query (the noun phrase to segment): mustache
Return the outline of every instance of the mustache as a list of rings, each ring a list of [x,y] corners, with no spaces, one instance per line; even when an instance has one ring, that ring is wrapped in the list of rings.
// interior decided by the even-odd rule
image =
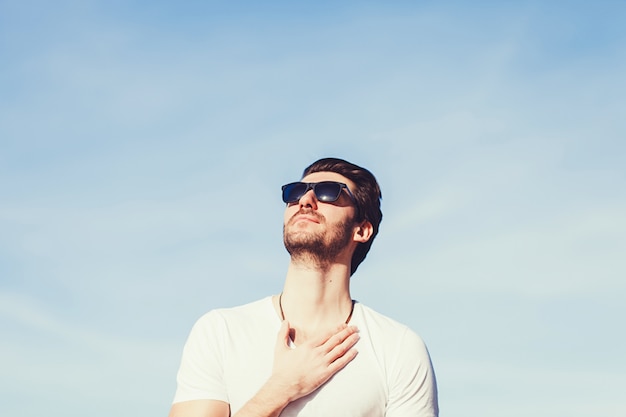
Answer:
[[[297,216],[301,215],[305,215],[313,217],[320,223],[326,222],[325,221],[325,217],[319,213],[309,208],[302,208],[292,216],[289,221],[288,224],[292,224]]]

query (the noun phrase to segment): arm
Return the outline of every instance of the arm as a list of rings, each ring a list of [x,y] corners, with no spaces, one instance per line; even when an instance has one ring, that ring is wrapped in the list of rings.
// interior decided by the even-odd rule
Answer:
[[[273,369],[270,377],[255,395],[233,417],[277,417],[289,403],[312,392],[327,381],[356,357],[357,352],[353,347],[359,338],[356,327],[343,325],[321,337],[302,344],[295,349],[289,348],[289,323],[284,321],[278,334],[275,352]],[[230,408],[226,402],[213,400],[195,400],[177,403],[172,406],[169,417],[230,417]]]
[[[216,400],[194,400],[192,401],[186,401],[173,404],[168,417],[230,417],[230,411],[228,403]]]

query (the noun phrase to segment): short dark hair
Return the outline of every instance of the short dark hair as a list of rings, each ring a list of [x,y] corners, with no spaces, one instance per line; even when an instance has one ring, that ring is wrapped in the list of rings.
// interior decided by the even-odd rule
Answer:
[[[355,185],[357,189],[351,190],[356,200],[356,216],[355,220],[358,224],[364,220],[369,221],[373,227],[373,231],[372,235],[368,241],[358,245],[353,254],[351,262],[351,276],[355,272],[357,268],[364,259],[369,251],[374,239],[378,233],[380,224],[382,220],[382,212],[380,207],[381,203],[382,195],[378,182],[372,173],[366,169],[341,159],[335,158],[323,158],[313,163],[304,170],[302,177],[317,172],[335,172],[351,180]]]

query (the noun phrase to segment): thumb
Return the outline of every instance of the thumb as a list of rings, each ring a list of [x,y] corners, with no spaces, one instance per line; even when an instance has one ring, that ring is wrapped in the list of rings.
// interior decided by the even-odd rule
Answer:
[[[277,336],[277,346],[281,346],[287,348],[289,347],[289,333],[290,329],[288,320],[283,320]]]

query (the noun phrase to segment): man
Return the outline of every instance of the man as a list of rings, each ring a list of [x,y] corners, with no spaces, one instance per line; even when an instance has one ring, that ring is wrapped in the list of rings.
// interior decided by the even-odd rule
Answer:
[[[239,307],[211,311],[196,323],[186,343],[178,376],[178,386],[169,417],[260,417],[275,416],[344,417],[348,416],[431,417],[438,415],[436,383],[428,352],[420,338],[412,330],[352,300],[350,293],[350,278],[365,257],[377,233],[382,217],[380,206],[381,193],[377,181],[369,171],[341,159],[324,158],[305,169],[302,181],[283,186],[283,200],[286,204],[284,219],[284,244],[291,257],[282,293]]]

